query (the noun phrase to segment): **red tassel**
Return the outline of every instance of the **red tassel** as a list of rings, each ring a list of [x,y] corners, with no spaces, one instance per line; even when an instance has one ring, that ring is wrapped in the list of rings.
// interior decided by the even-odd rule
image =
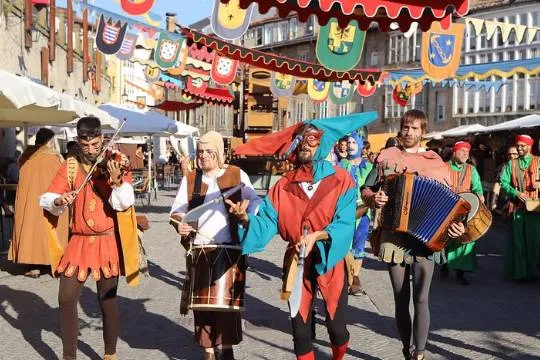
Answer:
[[[332,360],[342,360],[347,351],[348,345],[348,343],[346,343],[340,346],[332,345],[332,351],[333,355]]]
[[[297,360],[315,360],[315,356],[313,351],[310,352],[302,355],[296,355]]]

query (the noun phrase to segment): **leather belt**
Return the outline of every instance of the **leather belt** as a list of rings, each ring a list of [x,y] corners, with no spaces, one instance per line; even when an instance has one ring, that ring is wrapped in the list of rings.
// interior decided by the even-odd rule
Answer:
[[[111,232],[93,233],[82,233],[72,232],[71,235],[84,236],[90,237],[91,236],[102,236],[115,235],[115,232]]]

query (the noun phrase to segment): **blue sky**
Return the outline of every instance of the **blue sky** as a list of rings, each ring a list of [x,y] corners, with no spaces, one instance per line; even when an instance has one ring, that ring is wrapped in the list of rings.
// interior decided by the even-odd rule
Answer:
[[[177,14],[177,22],[182,25],[187,26],[210,15],[213,7],[214,0],[155,0],[155,3],[151,11],[161,16],[162,16],[162,28],[163,26],[166,12],[173,12]],[[88,0],[88,3],[108,10],[119,14],[126,15],[122,10],[119,3],[119,0]],[[57,0],[56,2],[57,6],[65,6],[67,0]],[[132,17],[140,22],[145,22],[144,18],[140,17]]]

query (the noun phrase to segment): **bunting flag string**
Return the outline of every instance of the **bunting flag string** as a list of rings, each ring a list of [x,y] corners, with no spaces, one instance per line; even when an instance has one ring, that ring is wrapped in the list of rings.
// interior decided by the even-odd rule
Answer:
[[[466,17],[465,21],[468,26],[468,29],[473,29],[477,37],[485,30],[487,40],[491,40],[497,29],[500,33],[503,42],[508,41],[511,33],[514,31],[516,42],[521,44],[521,43],[525,42],[529,44],[534,40],[540,30],[540,27],[535,27],[517,24],[513,24],[485,19]],[[470,37],[471,30],[467,30]]]

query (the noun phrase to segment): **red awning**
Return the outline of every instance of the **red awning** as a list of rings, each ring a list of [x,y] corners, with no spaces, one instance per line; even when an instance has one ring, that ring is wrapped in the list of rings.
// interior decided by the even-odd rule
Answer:
[[[470,0],[347,0],[240,0],[240,7],[247,8],[250,4],[257,3],[259,12],[263,14],[268,12],[272,8],[276,8],[280,17],[286,17],[292,10],[298,14],[300,21],[305,22],[311,14],[316,16],[320,25],[326,24],[330,18],[335,17],[343,28],[352,20],[357,20],[362,30],[367,30],[372,21],[377,22],[381,31],[388,31],[391,22],[397,22],[403,32],[408,30],[412,22],[418,22],[423,31],[429,30],[432,22],[441,22],[442,28],[447,28],[451,22],[452,15],[463,16],[468,13]],[[225,3],[231,0],[220,0]]]
[[[190,93],[187,89],[183,89],[182,93],[189,96],[193,99],[203,101],[206,103],[216,105],[231,106],[234,99],[233,95],[230,93],[229,89],[225,88],[215,88],[207,87],[203,93],[196,94]]]
[[[188,103],[177,101],[168,100],[154,106],[150,107],[155,108],[165,111],[180,111],[194,109],[199,107],[203,105],[203,103],[196,102]]]
[[[32,4],[35,5],[44,5],[48,6],[50,4],[50,0],[32,0]]]
[[[250,49],[230,43],[217,37],[209,36],[188,28],[179,27],[183,34],[197,43],[218,52],[220,55],[272,71],[292,75],[303,78],[312,78],[324,81],[357,80],[364,81],[370,80],[374,83],[378,82],[381,72],[379,69],[354,69],[344,72],[339,72],[328,69],[319,64],[311,63],[274,54],[264,52],[254,49]]]

